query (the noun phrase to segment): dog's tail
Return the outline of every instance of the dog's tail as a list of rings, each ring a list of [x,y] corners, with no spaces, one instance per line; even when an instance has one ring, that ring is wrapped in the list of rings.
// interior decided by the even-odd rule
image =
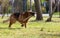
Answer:
[[[9,22],[10,19],[6,19],[8,20],[4,20],[3,23]]]

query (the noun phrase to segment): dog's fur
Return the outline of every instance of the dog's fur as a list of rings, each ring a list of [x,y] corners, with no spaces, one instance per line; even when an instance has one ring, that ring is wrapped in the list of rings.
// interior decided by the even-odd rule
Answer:
[[[30,11],[25,11],[27,12],[17,13],[13,13],[10,17],[10,18],[2,22],[4,22],[11,21],[9,23],[9,27],[10,29],[11,25],[17,21],[21,23],[22,25],[21,24],[22,28],[24,25],[26,29],[26,25],[30,17],[34,15],[35,14]]]

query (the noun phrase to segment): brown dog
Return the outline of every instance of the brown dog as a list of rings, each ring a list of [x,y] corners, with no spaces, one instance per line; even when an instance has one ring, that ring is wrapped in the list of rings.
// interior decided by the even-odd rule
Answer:
[[[2,22],[4,22],[11,21],[9,23],[9,27],[10,29],[11,25],[17,21],[21,23],[22,25],[21,24],[22,28],[24,25],[26,29],[26,25],[30,17],[34,15],[34,13],[30,10],[27,11],[22,13],[14,13],[9,17],[11,18]]]

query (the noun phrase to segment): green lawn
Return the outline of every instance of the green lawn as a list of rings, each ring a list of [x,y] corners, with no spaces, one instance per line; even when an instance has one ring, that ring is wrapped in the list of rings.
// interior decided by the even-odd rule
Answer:
[[[24,28],[22,28],[20,23],[18,22],[16,22],[16,23],[12,25],[11,29],[8,28],[8,23],[3,23],[1,22],[5,19],[7,19],[7,17],[3,17],[5,18],[3,19],[2,20],[0,16],[0,38],[60,38],[60,18],[56,18],[58,17],[54,18],[56,17],[52,18],[53,21],[51,22],[46,22],[44,21],[48,18],[46,17],[45,16],[43,21],[34,21],[35,19],[35,17],[32,17],[27,24],[27,28],[22,27]]]

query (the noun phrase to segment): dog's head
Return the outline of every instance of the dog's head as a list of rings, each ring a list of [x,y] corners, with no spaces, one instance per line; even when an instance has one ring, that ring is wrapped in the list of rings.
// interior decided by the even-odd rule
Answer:
[[[35,12],[33,12],[30,8],[27,12],[29,15],[34,16]]]

